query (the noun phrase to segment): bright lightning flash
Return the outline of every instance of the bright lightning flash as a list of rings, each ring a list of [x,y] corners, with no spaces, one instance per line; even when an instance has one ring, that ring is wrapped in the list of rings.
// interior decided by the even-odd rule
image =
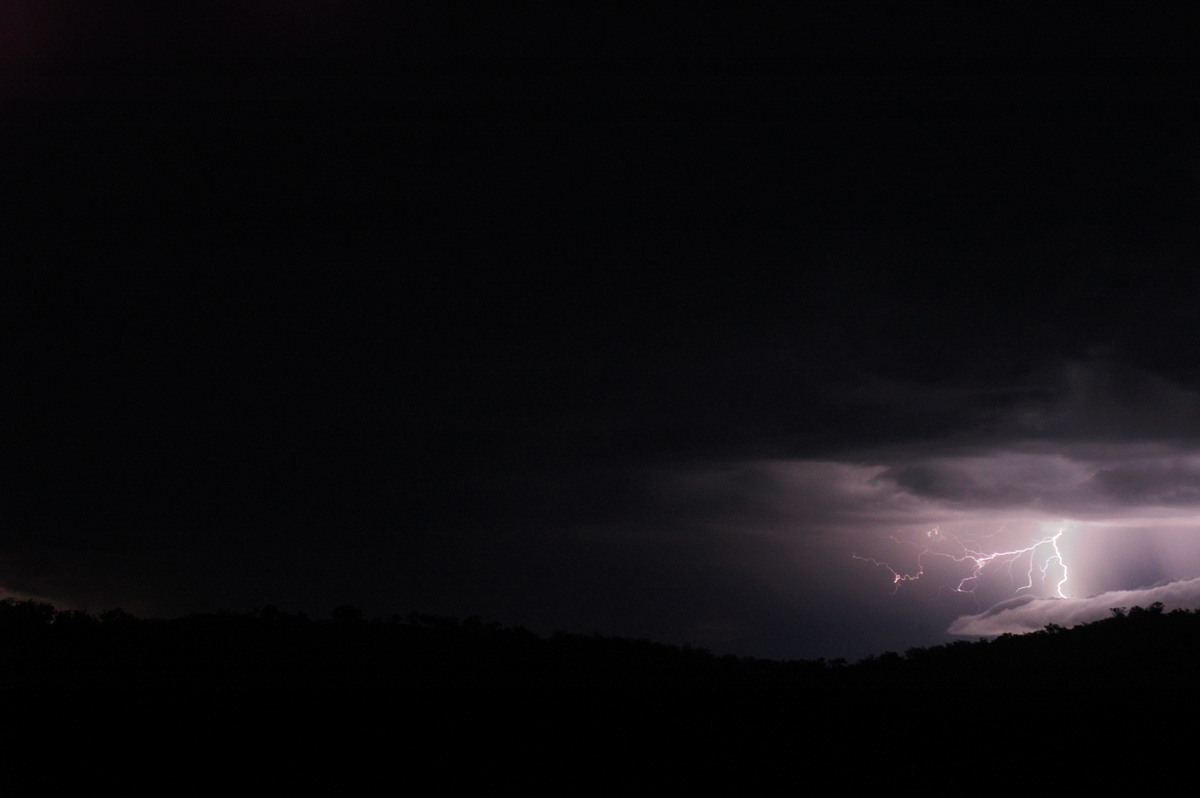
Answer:
[[[932,558],[943,558],[959,565],[966,564],[970,572],[955,584],[943,586],[953,592],[973,594],[985,569],[994,564],[1005,564],[1010,572],[1017,563],[1026,565],[1026,581],[1016,591],[1033,589],[1036,572],[1040,574],[1040,584],[1046,584],[1049,570],[1054,563],[1061,569],[1061,577],[1053,587],[1058,598],[1068,598],[1065,587],[1069,577],[1068,569],[1059,546],[1064,530],[1060,529],[1051,536],[1036,540],[1024,547],[1003,551],[988,552],[977,548],[952,535],[943,533],[936,527],[924,533],[923,543],[905,543],[892,536],[893,540],[902,545],[911,545],[917,549],[917,570],[911,573],[900,571],[884,561],[854,554],[852,558],[864,561],[885,569],[892,575],[894,590],[898,590],[901,583],[920,580],[926,573],[926,562]]]

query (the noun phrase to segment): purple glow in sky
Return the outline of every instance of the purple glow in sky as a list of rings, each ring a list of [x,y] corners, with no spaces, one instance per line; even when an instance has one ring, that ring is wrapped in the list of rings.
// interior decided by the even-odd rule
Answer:
[[[1152,375],[1138,374],[1135,401],[1114,397],[1111,364],[1096,362],[1067,365],[1061,393],[1040,407],[1026,406],[994,420],[975,445],[892,452],[884,464],[857,465],[860,477],[842,489],[861,550],[852,556],[882,573],[895,591],[914,589],[918,578],[939,595],[972,596],[978,606],[949,625],[952,633],[970,635],[1035,630],[1048,623],[1078,622],[1106,617],[1110,607],[1161,601],[1170,608],[1200,606],[1195,580],[1200,573],[1200,449],[1188,442],[1195,425],[1196,396]],[[1160,434],[1168,428],[1179,432],[1177,441]],[[1095,435],[1098,425],[1108,425],[1106,436]]]
[[[1168,607],[1200,607],[1196,578],[1200,573],[1200,448],[1187,443],[1197,397],[1165,381],[1132,372],[1139,389],[1134,401],[1113,401],[1114,364],[1097,361],[1064,365],[1061,378],[1039,403],[1024,403],[989,417],[987,426],[916,444],[894,445],[819,459],[771,459],[718,463],[643,476],[639,481],[676,525],[729,541],[756,541],[755,545],[729,544],[744,555],[763,548],[757,563],[741,566],[760,575],[774,593],[807,606],[841,607],[829,620],[841,626],[844,637],[889,639],[887,628],[903,629],[925,643],[948,639],[937,634],[980,635],[1039,629],[1046,624],[1104,618],[1111,607],[1160,600]],[[1098,419],[1111,426],[1109,440],[1098,440],[1093,431]],[[1168,428],[1184,432],[1177,441],[1157,433]]]

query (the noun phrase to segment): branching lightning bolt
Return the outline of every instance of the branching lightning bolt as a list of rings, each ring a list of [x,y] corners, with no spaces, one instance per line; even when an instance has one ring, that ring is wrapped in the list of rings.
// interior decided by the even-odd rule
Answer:
[[[893,593],[904,582],[916,581],[925,576],[927,558],[943,558],[958,564],[968,564],[971,572],[953,585],[944,586],[953,592],[972,594],[985,569],[994,563],[1006,564],[1010,571],[1018,561],[1027,565],[1027,576],[1025,584],[1017,588],[1017,592],[1033,588],[1035,570],[1040,574],[1042,584],[1046,581],[1050,567],[1055,563],[1061,570],[1061,577],[1053,587],[1058,598],[1068,598],[1065,587],[1070,574],[1059,545],[1064,530],[1059,530],[1051,536],[1036,540],[1026,546],[1009,550],[989,552],[969,545],[957,537],[943,533],[936,527],[924,533],[925,544],[908,543],[892,537],[897,544],[914,546],[918,550],[916,572],[899,571],[886,561],[856,554],[852,555],[854,559],[861,560],[885,569],[892,575]]]

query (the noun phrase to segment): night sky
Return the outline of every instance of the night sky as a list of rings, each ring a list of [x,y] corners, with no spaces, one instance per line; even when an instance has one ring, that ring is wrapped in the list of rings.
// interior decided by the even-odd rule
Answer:
[[[319,616],[344,603],[376,616],[419,611],[552,630],[640,637],[764,657],[851,657],[1106,616],[1113,605],[1200,606],[1200,274],[1200,164],[1197,65],[1168,56],[1181,39],[1141,40],[1114,18],[1065,49],[1054,36],[1073,26],[997,27],[996,20],[919,17],[835,18],[832,5],[735,21],[716,16],[423,3],[235,2],[141,4],[132,14],[32,1],[5,3],[0,118],[4,242],[0,281],[0,585],[8,595],[94,611],[117,606],[148,616],[274,605]]]

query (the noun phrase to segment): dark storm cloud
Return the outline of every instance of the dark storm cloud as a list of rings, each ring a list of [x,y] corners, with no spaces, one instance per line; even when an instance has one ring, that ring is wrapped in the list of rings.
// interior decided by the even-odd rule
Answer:
[[[1062,364],[1059,375],[1042,380],[1037,401],[1024,397],[988,417],[986,423],[972,428],[949,429],[941,444],[915,445],[905,454],[902,447],[889,456],[899,461],[880,475],[915,495],[961,507],[1030,507],[1049,512],[1102,513],[1121,506],[1193,505],[1196,494],[1200,391],[1143,370],[1105,360]]]
[[[1200,462],[1195,455],[1188,457],[1165,457],[1160,459],[1136,461],[1101,469],[1091,478],[1099,493],[1116,502],[1131,505],[1174,506],[1195,506],[1200,503]]]
[[[893,479],[898,486],[919,496],[965,506],[1037,506],[1052,502],[1059,504],[1070,494],[1076,491],[1080,477],[1077,465],[1062,457],[998,453],[993,455],[937,458],[932,461],[902,466],[884,473],[883,477]]]
[[[1007,419],[1010,428],[1004,431],[1010,436],[1023,436],[1070,441],[1189,441],[1200,437],[1200,387],[1193,381],[1183,383],[1125,360],[1102,356],[1059,365],[1057,374],[1051,374],[1044,388],[1050,394],[1043,401],[1020,408]]]
[[[1081,453],[1052,454],[1023,451],[1020,446],[973,455],[949,455],[887,469],[880,477],[919,497],[960,508],[996,508],[1025,507],[1043,512],[1098,515],[1129,507],[1194,505],[1198,501],[1196,453],[1163,447],[1109,445],[1098,452],[1094,446]]]

